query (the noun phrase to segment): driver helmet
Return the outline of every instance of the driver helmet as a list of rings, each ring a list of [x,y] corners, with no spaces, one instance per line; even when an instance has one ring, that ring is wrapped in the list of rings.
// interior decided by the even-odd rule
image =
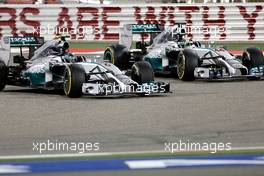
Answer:
[[[54,39],[60,39],[61,38],[61,34],[56,34],[54,37]]]
[[[179,26],[174,26],[173,29],[173,36],[172,36],[175,41],[180,41],[178,42],[185,41],[186,32],[185,28],[181,25],[177,25]]]

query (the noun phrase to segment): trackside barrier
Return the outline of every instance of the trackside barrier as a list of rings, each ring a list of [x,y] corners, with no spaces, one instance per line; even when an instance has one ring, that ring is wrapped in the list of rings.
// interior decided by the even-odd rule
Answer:
[[[86,40],[90,41],[99,40],[118,40],[119,36],[119,28],[126,24],[158,23],[170,26],[178,22],[185,22],[190,30],[188,36],[194,40],[236,41],[264,41],[264,3],[254,3],[244,4],[190,4],[154,4],[147,5],[137,4],[113,5],[105,5],[101,6],[95,5],[85,5],[81,4],[67,5],[0,5],[0,37],[7,35],[39,35],[44,37],[48,40],[52,38],[56,32],[64,33],[68,33],[72,40]]]

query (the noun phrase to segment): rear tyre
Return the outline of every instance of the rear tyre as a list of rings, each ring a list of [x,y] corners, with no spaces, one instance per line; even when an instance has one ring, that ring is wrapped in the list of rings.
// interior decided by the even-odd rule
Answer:
[[[194,75],[194,71],[197,66],[198,68],[199,59],[198,55],[195,53],[190,49],[184,49],[183,51],[179,53],[177,60],[177,74],[179,79],[185,81],[192,81],[195,79]]]
[[[152,67],[149,62],[144,61],[140,61],[135,63],[134,63],[131,70],[131,76],[132,80],[133,80],[139,84],[148,83],[154,81],[154,72]]]
[[[117,44],[113,44],[115,45],[109,45],[111,46],[107,47],[104,53],[104,61],[107,61],[115,65],[122,70],[125,70],[130,68],[129,62],[131,57],[129,52],[125,46],[123,45]]]
[[[263,54],[261,50],[255,47],[250,47],[246,49],[243,54],[242,59],[242,64],[248,68],[249,69],[256,67],[263,66],[264,64],[264,58]]]
[[[83,95],[82,90],[82,86],[85,81],[85,71],[82,65],[76,64],[72,64],[65,67],[64,79],[63,88],[65,95],[66,95],[71,98],[78,98],[82,96]]]
[[[5,88],[7,80],[8,72],[8,68],[5,63],[1,60],[0,61],[0,91],[1,91]]]

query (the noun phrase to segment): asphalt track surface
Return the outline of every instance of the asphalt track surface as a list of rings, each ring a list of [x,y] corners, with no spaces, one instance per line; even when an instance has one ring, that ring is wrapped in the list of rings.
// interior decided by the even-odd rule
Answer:
[[[192,82],[183,82],[170,78],[157,78],[159,80],[170,82],[172,87],[173,93],[162,95],[143,97],[132,96],[110,97],[84,97],[77,99],[72,99],[54,92],[23,88],[19,87],[7,86],[5,90],[0,93],[0,115],[1,119],[0,128],[0,155],[14,155],[39,154],[39,151],[33,151],[33,142],[59,141],[66,142],[83,142],[100,143],[100,152],[117,152],[155,150],[164,150],[164,142],[177,142],[181,141],[200,142],[213,142],[232,143],[232,147],[259,147],[264,146],[264,111],[263,107],[264,101],[264,81],[209,82],[198,81]],[[65,151],[56,151],[52,152],[45,152],[45,154],[60,153],[65,153]]]

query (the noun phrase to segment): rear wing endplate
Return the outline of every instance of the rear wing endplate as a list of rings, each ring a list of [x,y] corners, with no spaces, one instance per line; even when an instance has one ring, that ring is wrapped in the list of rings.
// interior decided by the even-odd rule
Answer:
[[[10,44],[9,37],[5,36],[3,36],[0,41],[0,60],[5,61],[3,62],[7,65],[9,61],[10,57]]]

